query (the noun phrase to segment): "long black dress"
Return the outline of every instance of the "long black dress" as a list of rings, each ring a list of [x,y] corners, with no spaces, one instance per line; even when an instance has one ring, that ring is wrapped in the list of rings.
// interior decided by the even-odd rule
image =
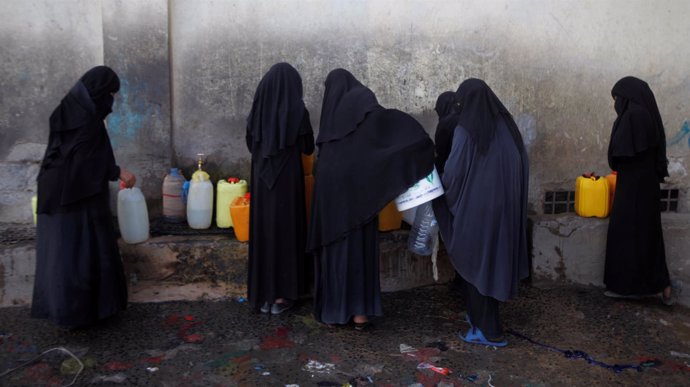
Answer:
[[[126,281],[117,243],[109,201],[108,181],[117,180],[121,170],[116,164],[103,120],[110,111],[113,101],[112,94],[119,90],[119,78],[110,68],[100,66],[88,71],[63,99],[50,118],[50,138],[38,177],[38,215],[36,253],[36,269],[31,316],[50,320],[58,325],[69,327],[85,326],[113,315],[127,306]]]
[[[346,324],[354,316],[382,316],[379,275],[379,248],[377,214],[386,204],[413,184],[431,172],[433,165],[433,144],[421,126],[410,116],[396,110],[382,108],[371,91],[362,85],[347,70],[335,69],[328,76],[326,82],[319,135],[317,139],[319,154],[316,170],[308,247],[315,254],[316,270],[314,304],[314,315],[320,321],[331,324]]]
[[[443,241],[455,268],[467,284],[468,314],[473,324],[489,337],[499,337],[502,333],[498,308],[498,301],[505,301],[516,296],[519,281],[527,276],[529,271],[526,238],[528,177],[529,170],[527,154],[519,132],[510,114],[485,82],[477,79],[469,79],[461,84],[457,93],[461,111],[452,138],[452,146],[441,177],[446,194],[434,200],[434,209]]]
[[[660,213],[660,191],[659,182],[668,176],[663,127],[652,91],[645,82],[633,77],[625,77],[613,87],[612,94],[616,99],[615,106],[618,116],[613,126],[608,154],[610,167],[617,172],[616,190],[608,229],[604,281],[608,290],[623,295],[648,295],[658,293],[671,284],[666,261]]]
[[[296,300],[308,291],[305,265],[306,223],[304,181],[301,153],[312,154],[314,147],[313,134],[308,113],[302,99],[302,82],[298,72],[288,63],[277,63],[265,74],[257,87],[251,112],[247,122],[247,146],[252,154],[251,179],[250,230],[248,268],[248,299],[255,308],[261,307],[264,303],[273,304],[277,298]]]

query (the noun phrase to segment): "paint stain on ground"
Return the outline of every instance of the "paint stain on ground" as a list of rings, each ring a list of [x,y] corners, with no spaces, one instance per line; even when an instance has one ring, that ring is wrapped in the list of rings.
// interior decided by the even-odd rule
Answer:
[[[260,350],[265,350],[287,348],[291,348],[295,346],[295,343],[288,337],[289,331],[286,327],[279,327],[275,329],[274,334],[270,336],[264,337],[260,345]]]

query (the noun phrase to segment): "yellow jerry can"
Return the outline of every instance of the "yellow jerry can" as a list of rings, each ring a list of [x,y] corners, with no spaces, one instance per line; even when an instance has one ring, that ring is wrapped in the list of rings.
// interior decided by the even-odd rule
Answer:
[[[610,209],[609,183],[607,179],[596,176],[592,175],[580,176],[576,179],[575,202],[575,210],[578,215],[584,217],[595,217],[604,218],[608,216]]]
[[[248,185],[246,181],[233,177],[231,177],[226,180],[219,180],[217,184],[216,201],[216,224],[218,228],[226,228],[233,227],[232,216],[231,218],[230,211],[231,203],[238,197],[245,195],[248,189]]]
[[[616,184],[617,180],[617,173],[616,171],[612,171],[609,175],[606,176],[606,179],[609,185],[609,206],[610,212],[612,209],[613,203],[615,195]]]

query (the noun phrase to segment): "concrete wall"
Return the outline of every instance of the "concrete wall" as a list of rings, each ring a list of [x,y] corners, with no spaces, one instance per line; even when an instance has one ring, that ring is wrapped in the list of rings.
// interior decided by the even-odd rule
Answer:
[[[155,213],[160,183],[170,163],[191,171],[196,153],[205,153],[214,179],[236,174],[247,178],[249,154],[244,145],[245,121],[258,80],[275,61],[290,61],[303,75],[306,102],[317,129],[325,75],[333,68],[346,67],[376,92],[382,104],[413,113],[433,134],[436,119],[432,109],[437,95],[471,76],[485,79],[513,112],[529,147],[532,167],[530,201],[535,213],[540,213],[544,190],[572,188],[574,177],[584,171],[608,172],[605,154],[614,115],[609,94],[614,81],[631,73],[649,81],[656,93],[669,140],[670,187],[681,188],[680,212],[690,212],[688,94],[690,79],[685,71],[690,63],[689,27],[685,21],[690,3],[680,0],[657,3],[645,1],[435,1],[269,1],[158,0],[142,2],[118,0],[82,1],[0,0],[1,61],[0,80],[4,90],[0,112],[2,178],[0,212],[3,221],[28,222],[30,217],[25,205],[34,189],[34,177],[47,137],[47,117],[66,91],[87,68],[102,63],[112,66],[123,77],[123,87],[108,123],[118,162],[138,174]]]
[[[83,72],[92,66],[103,62],[102,24],[100,3],[87,0],[71,0],[60,2],[37,0],[18,1],[0,0],[0,113],[0,219],[4,222],[27,223],[32,221],[30,199],[36,188],[35,179],[38,172],[38,163],[42,158],[48,138],[48,118],[51,112]]]
[[[690,62],[689,26],[686,21],[690,3],[683,1],[648,2],[644,1],[424,1],[239,1],[182,0],[170,3],[174,98],[173,111],[174,154],[181,165],[191,166],[195,153],[206,152],[213,167],[221,173],[245,173],[248,154],[243,143],[245,120],[256,84],[265,71],[276,61],[289,61],[300,71],[305,84],[305,99],[315,125],[318,121],[324,79],[331,68],[346,67],[375,91],[382,104],[410,112],[433,134],[435,123],[434,104],[436,96],[447,89],[455,90],[466,77],[484,78],[514,114],[531,151],[531,203],[538,214],[544,190],[572,188],[577,174],[592,170],[607,174],[606,151],[614,115],[610,90],[616,80],[630,73],[647,80],[656,93],[668,134],[672,186],[681,188],[681,211],[690,211],[687,172],[689,165],[688,93],[690,80],[686,71]]]
[[[120,75],[121,88],[117,96],[113,112],[107,119],[110,138],[116,154],[116,159],[121,166],[131,170],[137,175],[138,184],[148,199],[149,213],[155,215],[160,213],[160,197],[162,180],[171,164],[172,146],[171,134],[169,37],[168,24],[168,0],[129,1],[121,0],[102,0],[104,61]]]
[[[606,240],[608,219],[585,218],[570,216],[557,218],[550,216],[536,218],[533,224],[533,259],[532,266],[534,275],[540,279],[548,279],[604,287],[604,271]],[[678,300],[680,304],[690,306],[690,261],[686,253],[690,250],[690,225],[687,214],[663,214],[662,220],[666,254],[666,260],[671,278],[684,288]]]

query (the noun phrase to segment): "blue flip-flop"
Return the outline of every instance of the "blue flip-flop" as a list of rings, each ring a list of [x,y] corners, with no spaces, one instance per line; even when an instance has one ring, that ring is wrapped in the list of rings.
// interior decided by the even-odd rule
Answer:
[[[504,347],[509,343],[505,340],[499,341],[491,341],[485,338],[485,337],[479,328],[472,326],[467,332],[464,336],[460,333],[458,335],[462,340],[468,343],[489,346],[500,347]]]

